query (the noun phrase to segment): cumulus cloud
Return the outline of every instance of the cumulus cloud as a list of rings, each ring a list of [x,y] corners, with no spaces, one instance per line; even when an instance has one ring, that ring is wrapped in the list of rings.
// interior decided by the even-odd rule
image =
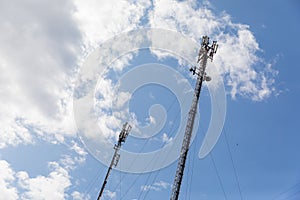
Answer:
[[[149,13],[149,22],[152,27],[165,28],[178,31],[192,38],[197,41],[201,41],[202,35],[208,35],[213,39],[218,41],[219,45],[219,49],[214,61],[215,65],[207,69],[210,75],[215,78],[217,74],[221,74],[224,78],[226,85],[229,86],[229,92],[233,98],[240,96],[246,97],[256,101],[262,100],[270,96],[275,90],[273,86],[275,72],[272,68],[268,67],[268,63],[257,55],[261,50],[253,34],[247,25],[232,22],[229,14],[225,12],[218,14],[213,13],[212,9],[206,4],[199,7],[195,6],[195,1],[158,0],[153,0],[153,8]],[[170,56],[168,54],[162,54],[152,51],[160,57]],[[181,47],[185,49],[189,47]]]
[[[4,160],[0,160],[0,189],[1,197],[4,197],[6,199],[67,199],[69,196],[68,192],[70,187],[72,183],[72,179],[70,173],[73,170],[85,161],[86,153],[77,143],[73,142],[72,141],[73,145],[69,148],[71,151],[75,151],[75,154],[69,155],[62,155],[60,161],[54,161],[48,162],[49,174],[45,175],[39,175],[35,177],[30,177],[27,171],[14,171],[8,162]],[[72,195],[74,199],[83,199],[81,200],[89,199],[89,195],[83,195],[77,191],[73,191]]]
[[[1,125],[0,147],[4,147],[8,145],[16,145],[19,143],[34,143],[34,134],[39,137],[49,139],[52,141],[63,141],[65,135],[74,135],[75,131],[71,113],[72,113],[72,77],[76,68],[77,56],[81,51],[81,34],[74,21],[72,15],[75,8],[70,1],[55,1],[43,2],[27,0],[21,2],[13,0],[13,1],[0,1],[0,26],[1,30],[0,39],[1,44],[0,51],[0,80],[1,84],[0,89],[1,100],[0,113],[0,127]]]
[[[10,145],[16,146],[20,143],[33,144],[38,137],[54,143],[63,142],[66,136],[75,136],[75,126],[72,113],[73,83],[76,75],[78,63],[82,57],[84,45],[86,51],[100,42],[122,31],[136,28],[150,3],[150,1],[140,1],[136,2],[124,1],[91,1],[87,2],[78,0],[74,3],[70,1],[53,1],[44,3],[30,0],[21,1],[0,1],[0,26],[2,31],[0,35],[1,46],[0,51],[0,93],[1,97],[0,118],[0,124],[2,128],[0,136],[0,149]],[[131,59],[133,55],[126,55],[121,63],[117,61],[114,66],[116,70],[121,69],[123,65]],[[120,106],[124,103],[120,98],[116,105]]]
[[[10,166],[8,162],[4,160],[0,160],[0,168],[1,172],[0,177],[0,187],[1,197],[5,199],[41,199],[65,199],[66,195],[65,192],[71,184],[69,175],[68,171],[63,168],[56,162],[50,162],[49,167],[52,171],[46,176],[38,176],[34,178],[29,177],[28,173],[24,171],[15,172]],[[17,184],[13,183],[17,180]],[[23,190],[17,190],[21,188]]]
[[[18,178],[19,184],[25,191],[21,196],[21,198],[26,199],[65,199],[65,192],[71,184],[70,177],[68,171],[60,166],[57,162],[49,162],[49,168],[52,169],[48,176],[38,176],[34,178],[30,178],[26,171],[19,171],[16,175]]]
[[[151,0],[143,0],[137,1],[131,0],[127,1],[109,0],[103,0],[99,1],[95,0],[86,1],[82,0],[75,0],[75,5],[77,8],[75,15],[75,17],[78,22],[80,29],[84,36],[84,40],[87,47],[95,47],[101,42],[110,38],[113,36],[125,31],[131,30],[137,28],[140,24],[140,22],[145,13],[146,9],[151,5]]]
[[[18,191],[17,190],[14,186],[15,176],[15,172],[11,169],[9,164],[8,162],[4,160],[0,160],[0,172],[1,170],[0,177],[0,189],[1,197],[6,199],[9,200],[13,200],[17,199],[18,195]]]
[[[244,25],[240,25],[236,31],[236,35],[237,36],[233,37],[228,34],[220,34],[217,38],[222,46],[220,46],[219,51],[220,56],[216,56],[215,62],[215,66],[220,66],[220,73],[224,75],[227,85],[231,87],[230,95],[234,98],[237,96],[242,96],[247,97],[255,101],[259,101],[264,99],[270,96],[275,90],[273,86],[274,80],[274,76],[278,73],[270,67],[270,63],[267,63],[257,56],[257,52],[260,51],[259,45],[256,41],[248,26]]]

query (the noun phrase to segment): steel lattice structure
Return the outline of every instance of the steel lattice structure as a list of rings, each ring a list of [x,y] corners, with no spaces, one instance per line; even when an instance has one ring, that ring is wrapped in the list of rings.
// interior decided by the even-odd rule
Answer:
[[[195,117],[197,112],[197,107],[200,95],[200,93],[203,81],[210,81],[211,79],[205,72],[208,59],[213,59],[213,55],[216,53],[218,46],[216,41],[213,41],[213,45],[209,46],[209,37],[203,35],[201,47],[199,51],[198,62],[200,66],[189,69],[194,74],[192,75],[197,75],[197,79],[192,103],[189,113],[185,131],[185,133],[182,145],[176,173],[172,189],[170,200],[178,200],[181,184],[184,172],[185,165],[189,148],[191,138],[194,124]]]
[[[115,151],[111,162],[106,175],[100,191],[98,196],[97,200],[101,200],[100,199],[102,195],[108,179],[110,173],[113,167],[116,167],[120,158],[120,154],[118,153],[121,147],[122,143],[124,143],[131,129],[131,126],[126,122],[123,126],[123,127],[119,135],[118,143],[114,146]]]

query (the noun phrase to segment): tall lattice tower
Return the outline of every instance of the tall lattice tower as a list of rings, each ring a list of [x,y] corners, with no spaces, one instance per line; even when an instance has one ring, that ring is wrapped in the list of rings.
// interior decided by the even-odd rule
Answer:
[[[213,56],[216,52],[218,47],[216,40],[215,42],[214,40],[211,46],[209,46],[209,37],[203,35],[201,47],[199,51],[198,62],[200,66],[189,69],[194,74],[192,75],[197,75],[197,79],[192,103],[189,113],[183,141],[179,159],[176,173],[174,181],[172,188],[172,191],[170,200],[178,200],[180,189],[184,171],[186,161],[193,129],[194,122],[197,111],[197,107],[199,99],[201,89],[203,81],[210,81],[211,79],[205,72],[208,59],[213,60]]]

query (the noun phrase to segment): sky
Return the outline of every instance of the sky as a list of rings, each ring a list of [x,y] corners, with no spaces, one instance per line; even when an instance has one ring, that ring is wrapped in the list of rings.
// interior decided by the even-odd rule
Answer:
[[[213,79],[203,85],[193,134],[180,193],[180,199],[223,200],[295,200],[300,198],[300,160],[298,155],[300,138],[298,131],[300,124],[300,82],[298,76],[299,37],[300,4],[297,0],[275,1],[243,1],[228,0],[224,1],[128,0],[76,0],[72,1],[0,0],[0,200],[27,199],[70,199],[81,200],[96,199],[108,168],[122,125],[127,121],[133,127],[121,149],[119,163],[111,173],[102,199],[124,200],[145,199],[169,199],[171,193],[182,139],[195,84],[195,78],[189,71],[190,67],[197,65],[197,56],[203,35],[208,35],[211,41],[217,40],[219,47],[212,62],[208,62],[207,73]]]

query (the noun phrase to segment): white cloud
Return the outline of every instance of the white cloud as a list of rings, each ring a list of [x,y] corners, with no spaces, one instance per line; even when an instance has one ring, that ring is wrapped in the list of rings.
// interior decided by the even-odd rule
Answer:
[[[117,93],[113,103],[114,107],[119,108],[123,107],[130,99],[131,95],[129,92],[119,92],[118,95]]]
[[[111,199],[116,199],[116,192],[111,191],[106,189],[105,191],[104,189],[103,197],[106,199],[113,200]]]
[[[137,27],[146,9],[151,5],[150,1],[95,1],[85,1],[77,0],[74,5],[71,1],[58,2],[58,0],[45,3],[27,0],[20,2],[14,0],[9,3],[1,1],[0,6],[0,26],[2,31],[0,37],[1,46],[0,51],[0,84],[1,105],[0,110],[0,124],[2,131],[0,138],[0,149],[8,145],[31,144],[35,142],[36,136],[54,143],[63,142],[66,136],[75,136],[75,125],[73,119],[73,109],[72,105],[73,85],[78,62],[81,58],[83,43],[87,49],[109,38],[113,35]],[[128,54],[114,64],[114,69],[121,70],[132,58],[132,54]],[[125,103],[121,97],[116,105],[121,106]],[[18,15],[12,14],[17,12]]]
[[[214,66],[208,67],[207,71],[214,81],[221,81],[216,79],[216,75],[220,74],[225,77],[224,81],[230,88],[230,94],[234,99],[237,95],[250,98],[255,101],[263,100],[271,95],[274,91],[273,85],[274,79],[274,70],[268,68],[266,62],[257,56],[257,52],[261,51],[253,33],[249,30],[249,26],[232,22],[230,16],[224,12],[220,15],[214,14],[212,10],[208,7],[207,2],[199,8],[195,8],[195,1],[154,0],[153,4],[154,8],[149,12],[149,20],[151,27],[164,28],[179,31],[191,37],[197,41],[200,41],[203,35],[208,35],[213,39],[217,40],[219,44],[219,49],[215,57]],[[169,56],[160,53],[157,56],[162,57]],[[181,44],[185,52],[188,48]],[[153,53],[157,53],[155,50]]]
[[[141,190],[144,191],[152,190],[156,191],[160,191],[164,189],[167,189],[172,185],[168,183],[163,181],[158,181],[160,182],[155,182],[154,184],[150,185],[145,185],[141,186]]]
[[[70,177],[68,171],[63,168],[56,162],[49,162],[49,168],[52,169],[48,176],[38,176],[34,178],[30,178],[26,171],[22,171],[18,172],[15,177],[18,177],[19,184],[21,188],[25,190],[25,192],[21,194],[21,199],[63,199],[66,197],[65,192],[71,184]]]
[[[218,26],[218,21],[212,12],[212,11],[204,7],[197,8],[196,10],[194,2],[190,1],[163,0],[154,0],[153,4],[154,8],[149,15],[149,20],[152,27],[157,27],[180,31],[195,38],[199,38],[204,34],[210,34],[217,30]]]
[[[151,4],[151,0],[143,0],[137,1],[131,0],[127,1],[111,0],[91,0],[87,1],[83,0],[76,0],[75,4],[77,8],[77,12],[75,13],[75,17],[84,36],[85,45],[94,47],[101,42],[107,39],[111,38],[112,35],[116,35],[124,31],[132,30],[137,27],[140,23],[141,18],[144,16],[146,10]]]
[[[73,200],[87,200],[91,199],[90,196],[91,195],[86,195],[79,193],[81,192],[75,191],[71,194]]]
[[[118,132],[121,128],[124,122],[130,121],[130,124],[136,132],[139,132],[137,127],[138,123],[134,114],[129,112],[128,107],[126,106],[131,97],[131,93],[127,92],[118,91],[118,85],[111,80],[107,78],[103,74],[99,79],[96,86],[95,99],[95,106],[94,110],[97,117],[99,131],[95,134],[95,130],[91,130],[89,135],[89,131],[86,131],[85,134],[88,138],[93,138],[97,137],[98,140],[109,139],[113,143],[118,138],[119,132]],[[99,138],[98,136],[102,136]]]
[[[80,148],[79,144],[73,141],[72,142],[72,146],[69,147],[70,150],[75,152],[77,154],[70,154],[72,155],[67,154],[60,156],[62,157],[59,161],[59,162],[65,169],[69,171],[72,170],[76,169],[77,166],[84,163],[86,161],[86,157],[88,153],[81,147]]]
[[[71,146],[68,149],[75,153],[69,154],[65,154],[57,161],[48,162],[48,166],[49,174],[45,175],[38,175],[35,177],[30,177],[29,173],[25,171],[14,171],[8,162],[4,160],[0,160],[0,189],[1,197],[5,197],[5,199],[67,199],[69,196],[69,188],[73,182],[70,181],[76,181],[76,178],[71,177],[70,173],[80,165],[84,163],[87,154],[77,143],[73,141]],[[74,192],[74,196],[81,197],[82,200],[89,199],[89,195],[84,196],[78,192]]]
[[[0,177],[0,187],[1,197],[8,199],[55,199],[65,199],[66,195],[65,191],[66,191],[71,184],[69,175],[68,171],[63,168],[56,162],[50,162],[49,167],[52,171],[46,176],[42,176],[40,175],[34,178],[30,178],[27,172],[23,171],[16,172],[10,167],[9,163],[4,160],[0,160],[0,168],[1,172]],[[23,189],[18,191],[21,187]],[[17,180],[17,184],[15,183]]]
[[[14,118],[15,116],[10,114],[6,115],[9,111],[7,110],[8,111],[1,114],[0,115],[1,120],[0,125],[2,128],[2,132],[0,135],[0,148],[4,148],[5,147],[9,144],[14,146],[22,142],[26,144],[32,143],[34,142],[31,134],[29,130],[25,128],[22,124],[19,123],[19,120]]]
[[[70,149],[75,151],[77,154],[84,157],[88,154],[85,150],[85,149],[80,146],[79,145],[79,144],[73,141],[72,142],[72,147],[71,145]]]
[[[18,195],[17,189],[13,186],[13,184],[15,180],[15,172],[11,169],[9,164],[8,162],[4,160],[0,160],[0,172],[1,170],[0,177],[0,190],[1,198],[3,198],[7,200],[13,200],[17,199]]]
[[[61,2],[56,0],[47,2],[32,1],[26,0],[21,2],[13,0],[8,3],[7,1],[1,1],[0,6],[0,26],[1,30],[0,39],[1,44],[0,49],[0,84],[1,105],[0,108],[0,124],[2,131],[0,138],[0,148],[10,145],[16,145],[20,143],[34,143],[34,137],[37,136],[54,142],[64,140],[64,136],[75,135],[75,127],[72,118],[72,77],[76,66],[77,56],[81,51],[81,35],[72,17],[72,13],[74,8],[70,1]]]

